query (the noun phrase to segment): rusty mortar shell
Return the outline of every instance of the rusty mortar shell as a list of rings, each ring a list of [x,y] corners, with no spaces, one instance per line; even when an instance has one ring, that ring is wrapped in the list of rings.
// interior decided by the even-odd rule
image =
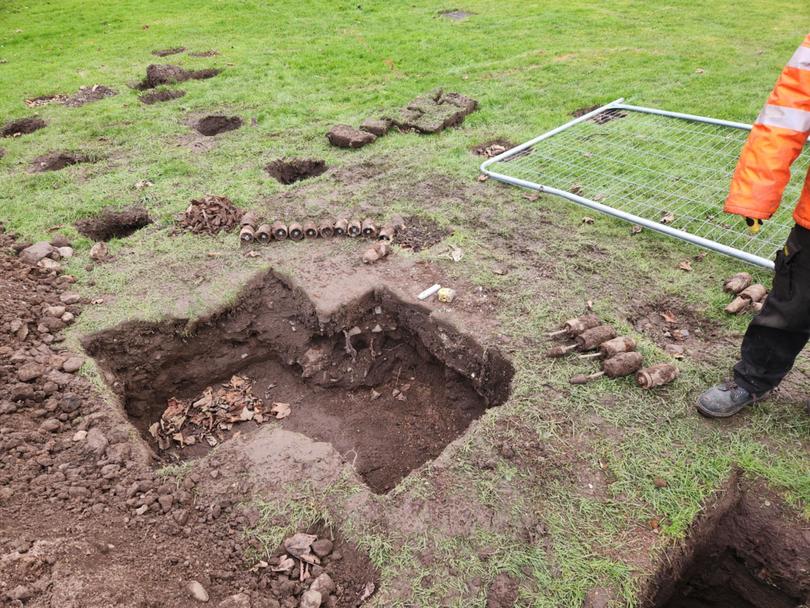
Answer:
[[[766,287],[760,284],[753,284],[743,290],[739,294],[739,296],[747,299],[752,302],[758,302],[762,300],[766,297],[767,293]]]
[[[726,280],[724,284],[724,291],[731,293],[738,294],[752,284],[753,280],[752,276],[746,272],[740,272]]]
[[[557,346],[547,351],[546,356],[550,358],[559,358],[567,356],[570,352],[577,348],[576,344],[565,346]]]
[[[756,302],[752,304],[752,308],[755,313],[757,314],[761,312],[767,300],[767,295],[764,299],[759,302]]]
[[[370,218],[367,218],[362,221],[361,228],[362,233],[364,237],[372,238],[376,237],[377,233],[377,229],[374,223]]]
[[[741,296],[738,296],[724,308],[724,311],[729,314],[739,314],[749,307],[751,305],[751,301],[746,298]]]
[[[289,235],[292,240],[299,241],[304,238],[304,230],[302,225],[298,222],[292,222],[289,226]]]
[[[243,225],[240,231],[240,241],[244,244],[251,243],[254,238],[254,232],[253,228],[249,225]]]
[[[255,239],[264,244],[267,244],[272,238],[273,233],[272,228],[269,224],[261,224],[255,232]]]
[[[610,358],[622,353],[632,352],[636,350],[636,342],[632,337],[620,336],[619,337],[609,340],[600,345],[600,353],[606,358]]]
[[[318,235],[318,231],[317,227],[314,222],[310,221],[306,221],[303,226],[304,235],[308,238],[316,238]]]
[[[278,220],[273,223],[271,228],[273,236],[276,240],[283,240],[287,238],[289,233],[287,227],[282,221]]]
[[[396,234],[396,231],[394,227],[390,225],[386,225],[378,232],[378,240],[391,242]]]
[[[360,221],[356,219],[352,219],[348,224],[347,231],[348,236],[352,237],[356,237],[362,234],[362,225]]]
[[[599,326],[602,322],[595,315],[587,314],[579,317],[570,319],[565,322],[560,330],[548,334],[549,337],[553,337],[563,335],[574,337],[589,329]]]
[[[405,222],[401,215],[395,213],[389,220],[388,224],[393,227],[396,233],[403,231],[406,227]]]
[[[248,211],[241,216],[240,222],[240,226],[256,226],[258,223],[258,218],[256,213],[252,211]]]
[[[637,372],[635,377],[639,386],[645,389],[649,389],[667,384],[676,379],[679,375],[679,370],[676,366],[666,363],[651,366]]]
[[[379,253],[375,247],[369,247],[363,254],[362,259],[363,263],[368,264],[378,261],[381,257]]]
[[[344,218],[340,218],[335,221],[334,227],[334,236],[346,236],[348,229],[348,220]]]
[[[640,370],[643,364],[643,358],[641,354],[637,352],[621,352],[610,358],[606,359],[603,363],[603,370],[606,376],[610,378],[616,378],[630,375]]]
[[[333,236],[334,232],[333,223],[330,221],[321,221],[318,228],[318,233],[321,238],[329,238]]]
[[[616,332],[610,325],[601,325],[585,331],[576,337],[576,345],[579,351],[587,351],[596,349],[603,343],[616,337]]]

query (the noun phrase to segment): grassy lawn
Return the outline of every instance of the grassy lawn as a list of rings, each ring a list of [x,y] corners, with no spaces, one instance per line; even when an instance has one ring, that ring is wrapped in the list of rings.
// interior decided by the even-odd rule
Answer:
[[[0,10],[0,116],[4,121],[37,114],[48,122],[47,129],[0,142],[0,220],[27,240],[50,238],[49,229],[60,224],[78,248],[69,268],[85,294],[107,296],[109,304],[82,315],[72,338],[133,317],[196,316],[232,300],[251,272],[288,263],[292,250],[286,245],[252,260],[239,254],[231,237],[170,236],[173,218],[193,198],[206,193],[227,195],[239,206],[281,215],[328,209],[421,214],[456,230],[449,242],[465,250],[462,262],[449,262],[439,246],[419,256],[468,284],[491,290],[499,305],[498,320],[517,373],[509,403],[489,411],[440,462],[414,473],[391,495],[365,497],[365,509],[355,509],[361,489],[343,483],[332,489],[297,487],[260,504],[275,528],[256,532],[270,544],[281,528],[320,519],[340,522],[348,535],[367,549],[383,573],[376,606],[484,606],[487,586],[500,571],[520,580],[520,606],[579,606],[591,587],[608,587],[619,605],[631,605],[644,576],[655,569],[659,554],[678,539],[735,468],[767,479],[784,498],[810,518],[810,418],[803,412],[810,362],[803,357],[779,397],[728,423],[711,423],[696,416],[692,404],[702,387],[726,377],[747,319],[723,317],[722,279],[746,267],[714,254],[693,261],[698,250],[647,231],[631,238],[628,225],[604,217],[583,225],[584,211],[550,197],[531,202],[521,190],[476,181],[480,159],[469,150],[495,136],[519,143],[567,120],[573,110],[623,97],[632,103],[746,122],[753,120],[784,63],[807,33],[804,1],[773,0],[641,2],[637,0],[546,2],[466,0],[464,4],[364,1],[83,2],[79,0],[27,3],[10,0]],[[586,301],[621,330],[633,331],[628,316],[643,307],[695,318],[694,327],[713,328],[696,337],[698,355],[680,360],[681,379],[662,391],[642,393],[627,380],[569,387],[572,366],[544,358],[543,332],[583,310]],[[330,148],[323,135],[335,123],[355,124],[438,86],[479,99],[481,107],[459,127],[434,136],[392,134],[357,152]],[[115,261],[87,270],[91,243],[71,226],[102,207],[144,203],[157,223],[124,240],[110,242]],[[142,79],[148,63],[174,63],[195,69],[220,66],[224,72],[211,80],[183,82],[186,96],[167,103],[143,106],[128,84]],[[320,157],[335,169],[381,166],[381,175],[340,186],[328,175],[286,187],[267,177],[263,165],[280,156]],[[51,105],[29,110],[22,100],[99,83],[116,89],[119,95],[77,108]],[[242,116],[246,125],[201,148],[189,121],[213,113]],[[102,160],[52,173],[28,173],[32,159],[55,149],[97,154]],[[153,57],[151,50],[176,46],[220,52],[215,57]],[[659,342],[639,336],[647,360],[670,361]],[[518,459],[502,456],[502,445],[542,445],[542,457],[528,447]],[[438,10],[458,8],[474,14],[461,22],[438,16]],[[408,522],[418,501],[427,524]],[[470,504],[475,514],[464,527],[455,524]],[[693,272],[676,269],[686,259],[692,260]],[[493,269],[505,263],[511,270],[505,277]],[[541,540],[526,534],[542,524]]]

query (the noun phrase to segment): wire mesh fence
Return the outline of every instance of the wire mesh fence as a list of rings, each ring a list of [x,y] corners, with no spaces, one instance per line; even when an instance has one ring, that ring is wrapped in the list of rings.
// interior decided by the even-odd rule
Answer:
[[[741,218],[723,213],[722,208],[739,155],[748,135],[748,130],[717,124],[659,115],[633,110],[630,106],[616,105],[597,112],[589,119],[566,128],[516,154],[493,162],[486,168],[496,177],[503,176],[523,180],[534,186],[550,187],[716,243],[746,254],[738,256],[751,261],[751,256],[761,257],[763,266],[782,245],[792,225],[792,210],[799,196],[810,159],[810,153],[804,153],[793,167],[793,177],[785,193],[781,208],[756,236],[749,235]]]

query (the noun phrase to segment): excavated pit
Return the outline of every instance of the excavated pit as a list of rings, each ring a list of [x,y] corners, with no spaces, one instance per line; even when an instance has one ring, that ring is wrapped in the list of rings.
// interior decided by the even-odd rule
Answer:
[[[807,522],[789,514],[779,498],[762,484],[740,484],[735,476],[729,488],[718,502],[693,528],[684,546],[666,559],[666,564],[652,582],[641,605],[645,608],[794,608],[810,601],[810,527]]]
[[[325,161],[318,159],[298,159],[300,158],[289,159],[281,158],[273,161],[265,166],[265,171],[272,177],[282,184],[287,185],[309,178],[318,176],[323,174],[327,169]]]
[[[211,115],[201,119],[193,126],[199,133],[205,136],[214,136],[221,133],[238,129],[242,126],[243,122],[241,118],[236,116]]]
[[[513,367],[496,349],[485,349],[473,339],[430,317],[428,309],[402,302],[383,289],[342,306],[339,317],[319,323],[313,303],[301,292],[270,273],[247,287],[238,303],[189,329],[183,319],[155,324],[131,322],[85,339],[85,350],[96,359],[113,391],[118,394],[131,421],[162,458],[187,458],[202,455],[211,448],[204,442],[181,448],[175,444],[161,451],[148,429],[162,417],[169,398],[194,399],[209,386],[220,386],[236,374],[248,379],[265,412],[275,403],[290,403],[291,415],[277,422],[284,428],[333,445],[375,493],[386,493],[411,471],[437,456],[489,407],[500,405],[508,398]],[[218,443],[235,433],[247,434],[258,427],[253,420],[219,433]]]
[[[117,209],[112,207],[105,207],[97,216],[76,221],[75,226],[80,233],[96,241],[108,241],[114,238],[124,238],[153,222],[146,209],[139,205],[131,205],[126,207]]]

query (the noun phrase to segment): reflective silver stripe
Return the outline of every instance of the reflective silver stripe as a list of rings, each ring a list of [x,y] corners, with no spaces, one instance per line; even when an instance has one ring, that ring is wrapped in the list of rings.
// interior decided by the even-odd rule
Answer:
[[[803,133],[810,132],[810,112],[782,106],[772,105],[766,105],[760,114],[756,122],[760,124],[774,127],[783,128]]]
[[[788,67],[791,67],[806,70],[810,70],[810,47],[805,46],[801,46],[796,52],[788,63]]]

